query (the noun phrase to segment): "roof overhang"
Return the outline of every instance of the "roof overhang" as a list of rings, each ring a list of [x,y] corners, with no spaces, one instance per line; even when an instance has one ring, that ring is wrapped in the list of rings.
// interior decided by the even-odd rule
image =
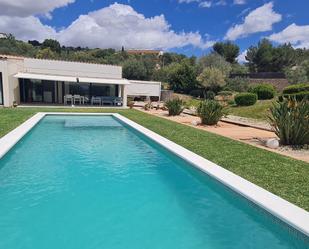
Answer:
[[[94,78],[84,77],[80,77],[78,78],[79,82],[84,83],[90,83],[105,84],[122,85],[128,85],[131,83],[126,79],[120,79],[102,78]]]
[[[113,85],[129,85],[130,83],[128,80],[124,79],[99,78],[83,77],[64,76],[58,75],[42,74],[28,73],[24,73],[20,72],[16,74],[13,76],[17,78],[32,79],[42,80],[59,81],[70,82],[85,83],[89,83]]]
[[[42,80],[57,81],[73,82],[77,82],[77,78],[76,77],[66,76],[55,75],[43,74],[24,73],[23,73],[18,73],[13,76],[17,78],[32,79]]]

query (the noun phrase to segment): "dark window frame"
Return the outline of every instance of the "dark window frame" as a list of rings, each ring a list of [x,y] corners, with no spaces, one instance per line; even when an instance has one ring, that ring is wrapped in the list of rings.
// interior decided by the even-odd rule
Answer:
[[[4,105],[4,98],[3,87],[3,83],[2,72],[0,72],[0,88],[1,100],[3,101],[0,101],[0,105]]]

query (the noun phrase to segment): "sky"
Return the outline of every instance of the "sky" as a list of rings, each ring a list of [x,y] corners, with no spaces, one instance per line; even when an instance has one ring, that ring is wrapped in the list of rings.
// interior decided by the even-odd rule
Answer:
[[[18,39],[25,40],[37,40],[42,41],[47,38],[57,39],[62,45],[71,46],[80,46],[94,48],[114,48],[119,49],[123,46],[127,49],[159,49],[191,55],[200,56],[209,53],[213,44],[218,41],[225,41],[229,40],[239,45],[241,52],[238,60],[243,62],[246,49],[252,45],[256,45],[261,38],[268,38],[275,44],[291,43],[294,47],[309,48],[309,0],[168,0],[118,0],[117,2],[109,0],[0,0],[0,32],[11,33]]]

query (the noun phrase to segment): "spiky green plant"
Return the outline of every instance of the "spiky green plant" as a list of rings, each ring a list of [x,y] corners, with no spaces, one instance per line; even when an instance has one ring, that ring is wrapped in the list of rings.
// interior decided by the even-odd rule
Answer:
[[[173,116],[180,115],[184,109],[184,103],[181,99],[177,98],[175,98],[166,102],[165,105],[168,110],[169,116]]]
[[[296,98],[291,98],[289,99],[284,99],[273,104],[273,105],[270,109],[270,113],[271,113],[269,117],[270,123],[274,129],[276,134],[279,138],[282,145],[300,145],[309,144],[309,104],[308,100],[297,101]]]
[[[224,112],[223,107],[217,101],[213,100],[206,100],[202,102],[201,102],[198,107],[197,110],[197,114],[201,119],[202,124],[211,125],[216,125],[223,116],[226,115],[226,112]]]

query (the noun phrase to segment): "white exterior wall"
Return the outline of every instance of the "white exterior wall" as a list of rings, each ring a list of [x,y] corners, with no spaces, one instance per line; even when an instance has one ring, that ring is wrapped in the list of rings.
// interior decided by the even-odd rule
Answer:
[[[161,93],[161,82],[149,81],[138,81],[130,80],[130,85],[127,85],[127,87],[126,92],[128,96],[153,96],[160,97]]]
[[[51,60],[35,59],[25,58],[24,61],[24,68],[23,72],[31,73],[44,74],[50,74],[66,76],[81,77],[106,78],[122,79],[122,67],[118,66],[106,65],[86,63],[74,62],[63,61]]]
[[[18,79],[14,77],[15,74],[23,69],[23,60],[17,59],[11,59],[7,60],[0,60],[0,71],[2,74],[3,93],[4,101],[4,106],[8,107],[13,105],[13,103],[15,100],[18,104],[20,100],[19,82]]]
[[[60,75],[65,76],[97,78],[105,78],[122,79],[122,67],[118,66],[94,64],[86,63],[36,59],[24,58],[8,58],[6,59],[0,60],[0,72],[2,73],[4,105],[7,107],[12,106],[14,101],[20,104],[20,99],[19,80],[13,76],[19,72],[42,74]],[[137,81],[131,80],[129,85],[120,87],[120,93],[126,103],[127,96],[156,96],[160,98],[161,92],[161,82],[147,81]],[[125,102],[124,106],[126,106]]]
[[[3,89],[2,87],[3,95],[3,99],[4,97],[3,102],[4,102],[3,104],[5,107],[7,97],[8,87],[7,69],[7,61],[5,60],[0,60],[0,71],[2,75],[2,83]]]

